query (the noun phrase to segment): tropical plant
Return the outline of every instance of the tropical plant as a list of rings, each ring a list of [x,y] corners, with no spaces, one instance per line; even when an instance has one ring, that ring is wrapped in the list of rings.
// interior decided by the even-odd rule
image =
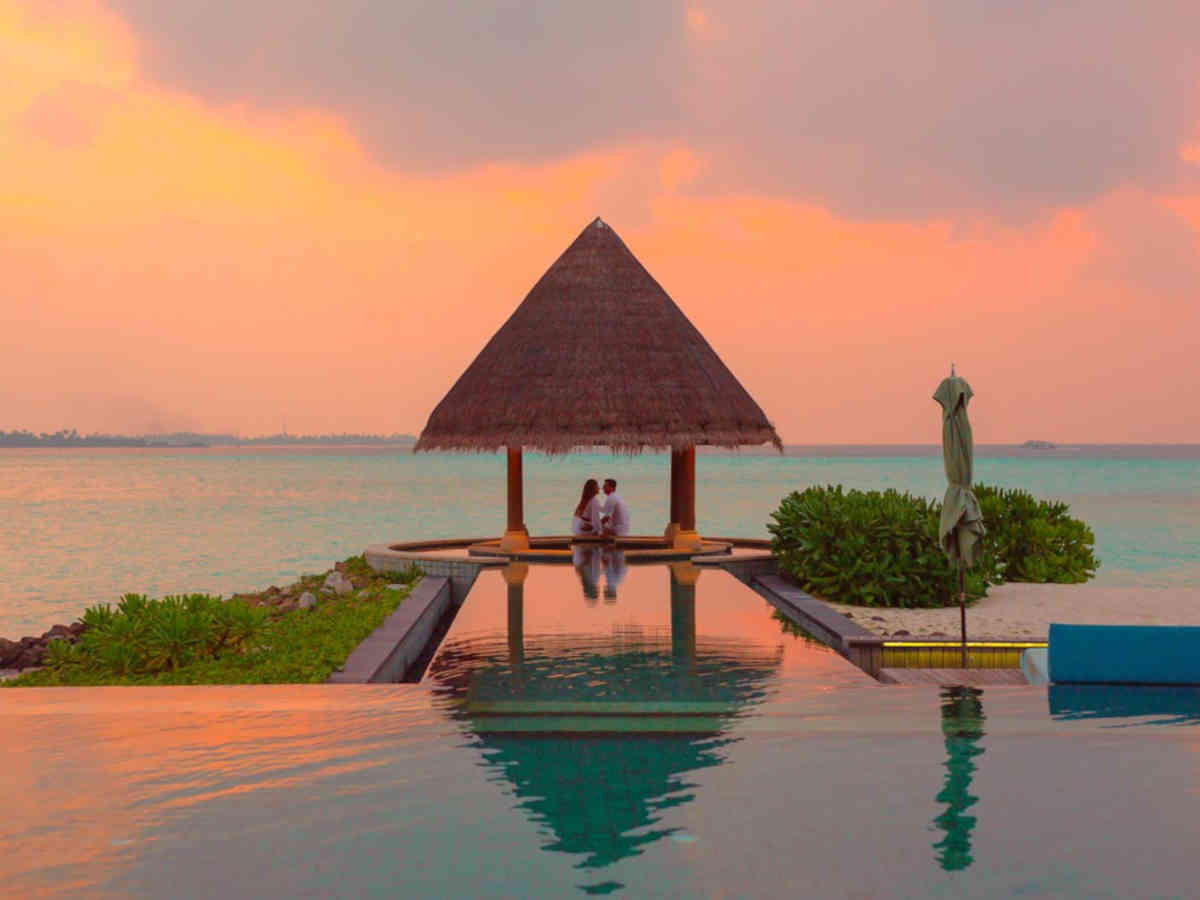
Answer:
[[[985,538],[1001,565],[1001,575],[1005,581],[1026,582],[1081,583],[1093,577],[1099,565],[1093,554],[1094,534],[1084,522],[1069,515],[1069,506],[1061,501],[1039,500],[1025,490],[979,485],[973,489],[979,501],[988,533]]]
[[[152,600],[143,595],[130,593],[123,596],[115,609],[106,604],[90,607],[81,618],[84,628],[77,652],[68,655],[48,656],[47,666],[51,668],[82,668],[122,675],[149,674],[178,669],[196,660],[214,659],[252,643],[266,621],[267,610],[251,606],[239,599],[224,601],[218,596],[199,594],[168,596],[160,600]]]
[[[829,485],[792,493],[784,498],[768,526],[780,568],[804,588],[829,600],[871,606],[926,607],[958,603],[958,574],[941,549],[938,538],[940,503],[896,491],[862,491]],[[1037,500],[1026,492],[979,485],[975,488],[988,532],[981,545],[980,558],[966,573],[965,584],[969,601],[984,595],[988,587],[1006,581],[1081,582],[1092,576],[1098,564],[1092,555],[1093,533],[1084,523],[1069,516],[1066,503]]]
[[[957,573],[940,549],[937,536],[939,510],[936,503],[891,489],[884,492],[852,490],[830,485],[793,493],[784,498],[768,527],[781,569],[804,588],[827,599],[870,606],[924,607],[949,605],[958,601]],[[967,589],[970,596],[982,596],[994,568],[989,560],[968,574]]]

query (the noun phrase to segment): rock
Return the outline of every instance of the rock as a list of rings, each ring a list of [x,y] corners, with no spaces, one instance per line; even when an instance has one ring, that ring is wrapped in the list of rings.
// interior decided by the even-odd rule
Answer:
[[[386,587],[391,590],[400,591],[404,589],[406,585],[398,583],[394,584],[390,584]]]
[[[72,635],[76,637],[80,636],[87,629],[83,622],[78,621],[70,624],[68,627]]]
[[[905,629],[897,629],[893,634],[893,636],[910,636],[911,632]]]
[[[57,639],[66,641],[70,641],[72,633],[68,625],[56,624],[43,635],[43,639],[47,641]]]
[[[40,647],[31,647],[21,651],[16,658],[13,667],[19,669],[24,669],[41,665],[44,649]]]
[[[871,616],[871,620],[874,621],[883,622],[887,620],[883,617],[879,616]]]
[[[299,599],[297,606],[301,609],[309,609],[317,605],[317,598],[310,592],[305,592]]]
[[[350,592],[354,589],[351,581],[342,572],[334,570],[326,578],[323,587],[330,588],[339,595],[342,595]]]
[[[945,632],[936,631],[931,633],[930,633],[929,637],[943,637],[943,638],[948,636]]]
[[[15,667],[15,661],[22,649],[20,644],[0,637],[0,668],[10,668]]]
[[[39,642],[39,638],[32,636],[24,636],[20,639],[19,644],[22,649],[27,649],[36,646]]]
[[[847,611],[842,614],[847,618],[854,618],[854,616],[852,612]]]

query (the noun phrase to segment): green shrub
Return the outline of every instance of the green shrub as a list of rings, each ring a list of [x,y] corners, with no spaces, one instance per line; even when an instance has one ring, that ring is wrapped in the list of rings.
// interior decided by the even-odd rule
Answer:
[[[936,503],[900,491],[845,491],[841,485],[809,488],[786,496],[768,526],[781,569],[804,588],[828,600],[872,606],[923,607],[950,605],[958,601],[958,575],[941,550],[937,539],[939,509]],[[986,589],[987,575],[994,573],[994,565],[988,563],[967,574],[967,594],[979,597]]]
[[[1093,554],[1094,534],[1085,523],[1069,516],[1069,505],[1058,501],[1039,500],[1024,490],[978,485],[973,490],[979,501],[988,533],[985,540],[1001,564],[1000,574],[1004,581],[1023,582],[1082,583],[1093,577],[1099,565]]]
[[[52,670],[77,670],[112,676],[148,675],[177,670],[197,661],[213,660],[251,645],[262,630],[267,618],[267,610],[253,607],[238,599],[226,600],[206,594],[190,594],[154,600],[138,594],[125,594],[115,609],[106,604],[90,607],[80,619],[86,627],[77,646],[68,649],[50,645],[45,665]]]
[[[804,588],[829,600],[869,606],[930,607],[953,605],[958,601],[958,574],[941,549],[938,538],[940,503],[896,491],[845,491],[841,486],[811,487],[785,496],[768,527],[781,570]],[[1067,504],[1037,500],[1026,492],[980,485],[975,488],[987,529],[978,563],[966,573],[966,591],[969,601],[984,595],[988,586],[1008,581],[1081,582],[1092,576],[1098,564],[1092,555],[1093,533],[1084,523],[1069,516]]]

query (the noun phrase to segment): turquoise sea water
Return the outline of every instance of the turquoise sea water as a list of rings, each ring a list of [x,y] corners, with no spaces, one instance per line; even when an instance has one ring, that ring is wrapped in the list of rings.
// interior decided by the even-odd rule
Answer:
[[[498,456],[415,454],[404,448],[214,448],[210,449],[0,450],[0,608],[0,636],[19,637],[74,619],[86,606],[133,590],[152,594],[204,590],[225,594],[285,582],[362,550],[369,543],[436,537],[496,535],[504,522],[504,460]],[[980,448],[975,478],[1064,500],[1095,530],[1097,554],[1102,562],[1097,581],[1157,588],[1200,584],[1200,448],[1074,448],[1041,455],[1013,448]],[[765,537],[767,520],[783,494],[813,484],[838,483],[866,489],[891,487],[935,497],[945,489],[942,462],[935,448],[789,448],[789,454],[701,454],[697,462],[697,526],[707,534]],[[557,459],[526,456],[526,522],[534,533],[564,533],[583,479],[613,475],[632,510],[635,532],[659,533],[667,518],[668,459],[660,454],[630,458],[582,453]]]

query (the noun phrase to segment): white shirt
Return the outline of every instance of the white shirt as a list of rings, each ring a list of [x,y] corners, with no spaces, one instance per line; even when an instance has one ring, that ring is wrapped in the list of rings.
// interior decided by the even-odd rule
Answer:
[[[611,520],[607,525],[607,530],[619,536],[629,535],[630,529],[630,515],[627,505],[614,490],[604,502],[602,515],[609,516]]]
[[[572,534],[576,536],[585,535],[599,536],[601,532],[601,519],[603,512],[603,506],[599,494],[593,496],[585,508],[583,516],[572,516]],[[582,526],[585,522],[592,526],[590,530],[585,531]]]

